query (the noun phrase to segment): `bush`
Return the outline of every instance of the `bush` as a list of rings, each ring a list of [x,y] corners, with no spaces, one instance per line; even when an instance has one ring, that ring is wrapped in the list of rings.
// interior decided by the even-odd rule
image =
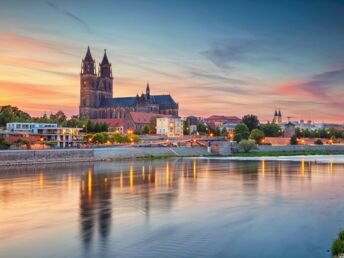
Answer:
[[[253,129],[250,134],[249,138],[254,140],[257,142],[255,143],[261,144],[263,139],[265,138],[265,136],[264,132],[258,129]]]
[[[31,149],[31,145],[29,140],[25,139],[18,139],[16,142],[16,146],[19,147],[23,145],[25,145],[27,149]]]
[[[341,254],[344,254],[344,241],[340,239],[337,239],[333,242],[331,250],[333,256],[337,256]]]
[[[321,139],[317,139],[314,143],[314,144],[319,145],[323,145],[323,141],[322,143]]]
[[[57,146],[57,142],[47,142],[46,145],[52,148],[55,148]]]
[[[93,135],[92,140],[93,143],[99,143],[103,144],[107,142],[109,139],[108,135],[105,133],[97,133]]]
[[[257,146],[255,141],[253,140],[242,140],[241,142],[240,140],[239,147],[245,151],[243,152],[250,152],[252,150],[257,149]]]
[[[298,144],[297,137],[298,136],[294,135],[290,138],[290,145],[297,145]]]
[[[1,137],[0,138],[0,149],[8,149],[10,146],[10,144],[5,138]]]

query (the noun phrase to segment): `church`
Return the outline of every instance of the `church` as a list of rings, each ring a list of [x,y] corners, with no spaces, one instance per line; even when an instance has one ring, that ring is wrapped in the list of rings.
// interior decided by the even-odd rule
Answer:
[[[170,95],[151,95],[149,82],[146,86],[145,93],[135,95],[134,97],[125,97],[113,98],[113,79],[111,63],[109,62],[105,49],[103,58],[99,66],[97,74],[95,61],[91,54],[90,48],[88,47],[84,59],[82,60],[80,78],[80,101],[79,114],[80,118],[93,119],[124,119],[124,118],[128,112],[140,112],[161,114],[165,115],[178,116],[179,106]]]

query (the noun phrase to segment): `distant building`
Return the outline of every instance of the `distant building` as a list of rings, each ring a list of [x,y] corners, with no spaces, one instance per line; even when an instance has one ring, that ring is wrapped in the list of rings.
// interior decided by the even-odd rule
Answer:
[[[277,124],[278,124],[282,123],[282,115],[280,109],[279,111],[275,110],[274,117],[273,115],[272,123]]]
[[[82,60],[80,78],[80,104],[79,115],[81,118],[92,119],[123,119],[128,112],[140,112],[162,114],[178,116],[179,105],[174,100],[171,95],[151,95],[150,86],[148,82],[144,93],[131,97],[127,97],[113,98],[113,79],[111,63],[109,61],[105,51],[102,61],[99,65],[98,74],[96,71],[96,65],[89,48],[88,48],[84,59]]]
[[[229,132],[230,134],[234,132],[234,128],[240,123],[234,123],[226,122],[228,123],[224,123],[221,129],[225,128],[228,134]]]
[[[8,133],[13,137],[15,134],[20,135],[25,135],[25,137],[29,138],[39,139],[45,143],[52,142],[56,143],[58,147],[63,148],[76,146],[80,141],[79,137],[79,133],[83,128],[74,128],[60,127],[56,124],[50,123],[34,123],[16,122],[11,123],[7,123],[6,128]]]
[[[178,117],[165,117],[161,118],[157,118],[157,134],[164,135],[165,135],[169,137],[178,137],[183,136],[183,121]]]
[[[294,124],[290,122],[289,121],[286,125],[285,123],[283,134],[284,137],[290,137],[294,135],[295,133],[295,124]]]
[[[239,117],[233,116],[231,116],[213,115],[205,119],[205,121],[208,125],[210,127],[214,128],[218,127],[222,127],[224,123],[240,123],[241,121],[241,120]]]
[[[188,128],[189,134],[197,134],[197,124],[199,120],[197,117],[193,116],[188,116],[187,118],[186,116],[186,121],[188,125]]]

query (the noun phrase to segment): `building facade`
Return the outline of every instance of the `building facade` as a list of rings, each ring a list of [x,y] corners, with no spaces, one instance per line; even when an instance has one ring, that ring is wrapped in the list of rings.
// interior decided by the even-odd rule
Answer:
[[[83,129],[81,128],[76,128],[60,127],[56,124],[46,123],[34,123],[16,122],[11,123],[7,123],[6,128],[8,135],[14,136],[16,135],[20,138],[26,138],[30,140],[34,139],[35,140],[39,140],[43,143],[47,143],[51,142],[56,143],[56,146],[60,148],[71,147],[76,147],[81,141],[79,136],[79,132]]]
[[[156,120],[157,126],[157,134],[169,136],[167,137],[178,137],[183,136],[183,122],[180,117],[165,117],[161,118],[157,118]]]
[[[113,92],[114,86],[113,81],[112,68],[105,51],[102,61],[99,65],[98,74],[96,71],[96,65],[88,46],[86,54],[81,64],[80,83],[80,98],[79,115],[81,118],[92,119],[123,119],[127,112],[142,112],[162,114],[178,116],[179,106],[170,95],[151,95],[149,82],[147,83],[145,92],[140,95],[138,94],[134,97],[129,97],[113,98]]]

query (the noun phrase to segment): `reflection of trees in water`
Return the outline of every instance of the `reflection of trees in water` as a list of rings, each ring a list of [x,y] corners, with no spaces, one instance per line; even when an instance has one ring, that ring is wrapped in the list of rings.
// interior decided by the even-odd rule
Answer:
[[[84,244],[85,249],[88,250],[92,240],[95,230],[95,225],[98,224],[100,238],[103,244],[105,244],[110,232],[111,226],[111,216],[112,211],[111,196],[111,185],[108,176],[105,174],[99,174],[93,173],[92,168],[94,167],[89,167],[86,175],[83,176],[82,179],[80,195],[80,212],[81,234],[82,240]]]

